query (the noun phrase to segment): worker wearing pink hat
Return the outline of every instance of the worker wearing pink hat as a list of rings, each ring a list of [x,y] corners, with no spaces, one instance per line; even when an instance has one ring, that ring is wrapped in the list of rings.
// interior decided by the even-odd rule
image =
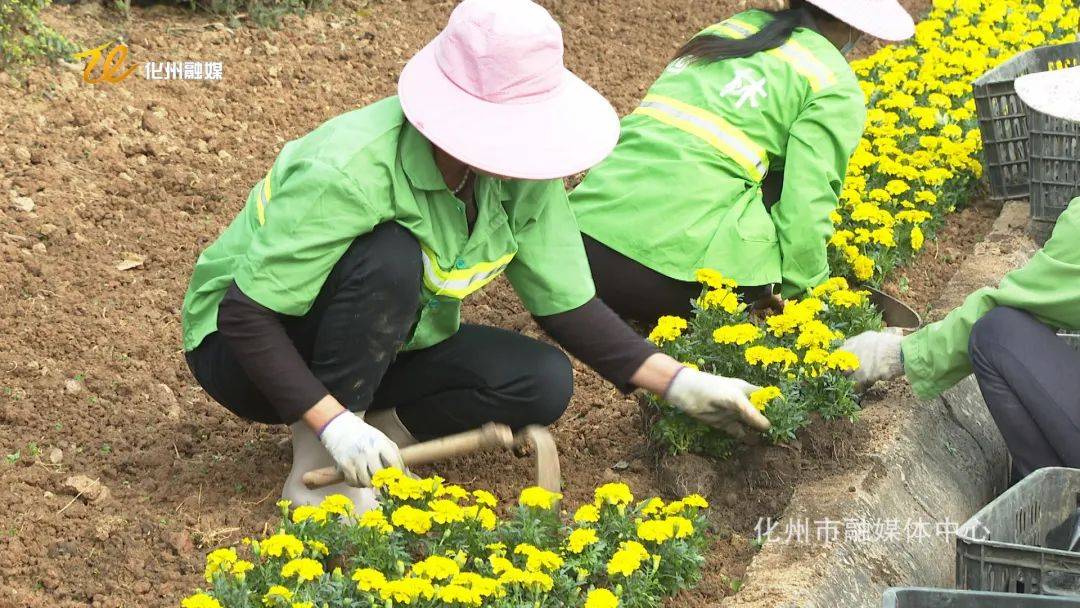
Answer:
[[[713,268],[742,285],[742,296],[773,308],[781,307],[781,299],[799,294],[829,278],[827,243],[832,233],[830,214],[838,203],[849,159],[862,135],[866,113],[864,95],[845,57],[863,32],[884,40],[901,40],[914,35],[914,21],[896,0],[791,0],[786,10],[748,10],[704,29],[681,48],[635,110],[622,120],[620,141],[611,155],[591,170],[569,198],[580,225],[599,297],[624,317],[651,324],[659,315],[687,315],[700,292],[694,272],[701,267]]]
[[[753,385],[688,369],[643,340],[596,298],[584,248],[560,178],[587,169],[609,153],[618,138],[617,115],[603,98],[564,67],[561,30],[544,9],[528,0],[464,0],[453,12],[445,30],[408,62],[400,78],[398,95],[331,119],[305,136],[286,144],[235,220],[198,259],[183,306],[184,347],[191,372],[210,396],[239,416],[257,422],[291,425],[294,460],[282,495],[297,504],[318,502],[328,493],[345,492],[361,511],[374,505],[372,490],[361,489],[381,467],[400,465],[399,446],[499,422],[515,427],[555,422],[567,406],[572,390],[572,366],[562,350],[512,331],[460,322],[461,302],[503,273],[539,324],[564,347],[624,391],[640,387],[662,394],[687,414],[739,435],[743,424],[762,430],[769,424],[747,399]],[[340,469],[351,486],[309,491],[300,482],[304,472],[333,464]]]

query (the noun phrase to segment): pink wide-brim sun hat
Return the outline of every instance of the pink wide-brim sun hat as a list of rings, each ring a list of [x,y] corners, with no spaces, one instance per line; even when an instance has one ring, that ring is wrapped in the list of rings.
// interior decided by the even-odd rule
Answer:
[[[406,64],[398,83],[399,101],[408,120],[431,142],[455,158],[483,172],[518,179],[550,179],[568,176],[589,169],[609,154],[619,138],[619,122],[615,110],[600,94],[564,67],[562,31],[544,8],[528,0],[464,0],[453,12],[445,29]]]
[[[915,32],[915,24],[913,18],[897,0],[806,0],[809,2],[855,28],[874,37],[888,41],[901,41],[912,37]]]

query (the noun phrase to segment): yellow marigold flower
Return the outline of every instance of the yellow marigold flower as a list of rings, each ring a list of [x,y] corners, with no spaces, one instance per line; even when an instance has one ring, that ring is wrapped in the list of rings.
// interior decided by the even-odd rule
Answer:
[[[869,280],[873,276],[875,264],[871,258],[863,255],[858,255],[853,263],[853,270],[856,277],[860,280]]]
[[[472,494],[477,504],[483,506],[494,508],[497,506],[498,502],[497,498],[491,493],[485,490],[475,490]]]
[[[425,579],[413,577],[407,577],[400,579],[386,582],[379,591],[381,598],[386,601],[408,605],[420,598],[431,599],[435,594],[435,589],[431,582]]]
[[[208,554],[206,558],[206,563],[204,571],[204,577],[207,582],[212,582],[213,575],[220,571],[228,571],[232,564],[236,562],[238,558],[235,549],[231,548],[221,548],[213,551]]]
[[[279,605],[279,602],[288,602],[293,596],[293,592],[289,589],[281,585],[272,585],[262,597],[262,603],[267,606],[275,606]]]
[[[830,353],[827,362],[827,366],[831,369],[843,371],[852,371],[858,369],[860,365],[860,361],[856,355],[847,351],[838,350]]]
[[[262,595],[262,603],[266,606],[279,606],[283,601],[287,603],[289,599],[293,599],[293,592],[288,590],[288,587],[280,585],[273,585],[267,591],[265,595]]]
[[[378,510],[369,510],[360,516],[359,526],[372,529],[384,534],[389,534],[393,529],[382,511]]]
[[[488,559],[493,571],[496,575],[515,569],[515,568],[510,560],[504,557],[497,555],[491,555]]]
[[[567,538],[567,546],[569,551],[575,554],[579,554],[587,547],[599,541],[599,539],[595,530],[587,528],[580,528],[573,531]]]
[[[924,243],[924,235],[920,227],[914,226],[911,231],[910,241],[913,251],[920,251]]]
[[[892,229],[887,228],[883,228],[874,229],[871,234],[872,239],[877,243],[889,248],[896,247],[895,237]]]
[[[625,541],[620,544],[619,548],[608,562],[607,571],[609,575],[620,574],[624,576],[629,576],[639,569],[642,562],[649,557],[648,551],[639,543],[635,541]]]
[[[294,523],[299,523],[304,521],[311,520],[317,523],[324,523],[327,519],[329,513],[320,507],[308,505],[302,505],[295,508],[291,518]]]
[[[659,544],[670,540],[674,535],[674,528],[670,520],[649,520],[645,521],[638,521],[636,531],[638,538]]]
[[[654,497],[648,500],[642,507],[641,514],[647,517],[660,513],[664,507],[664,503],[660,498]]]
[[[619,599],[608,589],[598,588],[588,592],[584,606],[584,608],[617,608],[619,605]]]
[[[749,323],[737,324],[739,325],[724,326],[717,328],[713,333],[713,341],[719,344],[731,344],[744,345],[758,340],[762,334],[761,330],[755,325]]]
[[[316,540],[308,540],[307,543],[308,547],[312,550],[313,553],[318,554],[325,555],[323,556],[329,555],[329,549],[326,544],[320,541]]]
[[[404,505],[396,509],[391,516],[391,521],[394,526],[407,530],[415,534],[425,534],[431,529],[432,523],[432,514],[408,505]]]
[[[804,324],[796,341],[796,346],[800,348],[825,348],[831,345],[835,341],[844,337],[842,333],[833,330],[820,320],[814,319]]]
[[[542,509],[551,509],[557,501],[562,500],[562,494],[549,491],[543,488],[536,486],[523,489],[519,496],[519,504],[523,506]]]
[[[854,291],[845,289],[834,292],[829,295],[829,299],[830,305],[840,308],[848,308],[861,306],[866,303],[869,292],[863,291]]]
[[[461,509],[464,519],[476,521],[480,523],[481,527],[487,530],[493,530],[497,524],[497,518],[495,514],[491,509],[477,505],[471,505]]]
[[[766,319],[766,324],[772,334],[777,337],[781,337],[797,330],[799,326],[799,320],[795,315],[783,314],[776,314],[771,316]]]
[[[325,573],[322,564],[318,561],[308,558],[299,558],[288,561],[281,569],[281,576],[287,579],[295,576],[302,581],[310,581],[321,576]]]
[[[595,505],[587,504],[578,508],[573,517],[574,521],[578,523],[596,523],[599,519],[599,511]]]
[[[604,504],[619,505],[628,505],[633,502],[634,498],[628,486],[623,483],[607,483],[595,489],[594,494],[594,502],[598,507]]]
[[[314,608],[313,602],[307,601],[303,602],[296,602],[292,603],[290,608]]]
[[[298,557],[302,554],[304,547],[303,542],[291,534],[280,532],[265,539],[259,543],[260,551],[272,557],[283,557],[294,558]]]
[[[445,580],[459,573],[460,569],[457,563],[451,559],[437,555],[433,555],[413,565],[412,571],[413,575],[432,580]]]
[[[559,555],[551,551],[543,550],[531,552],[527,555],[526,566],[526,570],[533,572],[538,572],[557,569],[563,565],[564,561]]]
[[[550,591],[553,587],[554,583],[552,577],[542,572],[532,572],[513,568],[502,573],[499,578],[499,582],[503,584],[517,584],[532,590]]]
[[[818,348],[812,348],[807,350],[803,358],[803,363],[808,366],[821,365],[827,364],[829,352],[826,350]]]
[[[505,555],[506,549],[506,545],[501,542],[496,542],[485,545],[485,549],[486,549],[493,554],[500,556]]]
[[[363,568],[355,571],[352,576],[352,580],[356,582],[358,590],[366,592],[379,591],[386,583],[385,575],[381,572],[372,568]]]
[[[437,596],[440,601],[450,604],[456,603],[471,606],[481,606],[484,597],[478,592],[470,588],[463,586],[450,584],[437,589]]]
[[[237,560],[232,566],[230,570],[231,574],[242,580],[247,572],[254,568],[254,564],[245,560]]]
[[[450,584],[468,588],[480,595],[481,598],[498,595],[501,590],[500,586],[497,580],[480,575],[476,573],[468,572],[463,572],[456,575],[451,579]]]
[[[439,499],[428,502],[428,506],[432,514],[432,518],[436,523],[443,524],[453,523],[463,521],[466,515],[466,511],[454,501],[446,499]]]
[[[354,510],[354,504],[349,498],[341,494],[331,494],[324,498],[319,507],[328,513],[343,516],[348,516],[352,514]]]
[[[220,602],[216,599],[204,593],[197,593],[185,598],[181,602],[181,608],[222,608]]]
[[[713,269],[703,268],[695,271],[695,280],[700,283],[705,285],[713,289],[733,289],[738,286],[736,282],[723,276],[721,273]]]
[[[768,403],[776,399],[783,397],[781,390],[775,386],[767,386],[752,392],[749,398],[752,404],[760,411],[764,411]]]
[[[701,509],[705,509],[709,508],[709,504],[705,498],[700,495],[695,493],[696,494],[691,494],[683,498],[682,501],[686,506]]]
[[[395,467],[388,467],[378,471],[372,475],[372,487],[380,489],[405,477],[404,472]]]
[[[745,351],[744,356],[746,361],[752,365],[758,365],[764,367],[775,365],[781,366],[783,370],[793,365],[798,363],[798,356],[788,348],[782,347],[771,348],[760,346],[752,346]]]
[[[811,290],[812,295],[817,298],[821,298],[836,291],[846,290],[850,287],[846,279],[842,277],[835,277],[829,279]]]
[[[678,514],[683,512],[687,505],[684,501],[680,500],[678,501],[674,501],[670,503],[664,508],[663,513],[669,516]]]
[[[659,318],[656,326],[650,333],[648,339],[655,344],[660,344],[677,339],[688,326],[687,321],[681,317],[666,315]]]
[[[686,538],[694,534],[694,529],[693,522],[685,517],[678,516],[674,516],[667,519],[667,520],[672,526],[675,539],[681,539]]]
[[[721,309],[730,314],[736,314],[746,308],[744,304],[738,300],[738,296],[726,289],[717,289],[706,292],[698,301],[698,306],[705,310]]]

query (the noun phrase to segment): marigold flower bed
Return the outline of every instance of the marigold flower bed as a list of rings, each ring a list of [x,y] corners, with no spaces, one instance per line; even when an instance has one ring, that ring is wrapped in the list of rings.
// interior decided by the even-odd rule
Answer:
[[[413,479],[395,468],[378,472],[373,480],[382,497],[379,508],[359,515],[346,497],[332,494],[319,505],[291,508],[287,501],[278,502],[283,516],[277,532],[262,539],[244,539],[242,547],[217,549],[207,556],[205,578],[209,587],[182,600],[181,608],[342,608],[352,606],[443,606],[639,608],[657,606],[661,599],[697,582],[705,543],[705,499],[695,494],[665,505],[658,497],[637,503],[626,484],[610,483],[595,489],[594,502],[580,506],[566,523],[560,513],[561,495],[533,486],[522,491],[510,518],[499,519],[497,497],[484,490],[470,491],[437,478]]]
[[[918,23],[913,41],[885,47],[870,57],[852,63],[868,102],[868,118],[864,136],[850,161],[839,208],[832,216],[836,231],[830,242],[830,261],[834,275],[878,285],[893,268],[910,260],[942,224],[945,215],[966,202],[982,174],[981,140],[972,92],[972,81],[1016,54],[1043,45],[1074,41],[1080,16],[1080,9],[1059,0],[1026,3],[1019,0],[935,0],[930,14]]]

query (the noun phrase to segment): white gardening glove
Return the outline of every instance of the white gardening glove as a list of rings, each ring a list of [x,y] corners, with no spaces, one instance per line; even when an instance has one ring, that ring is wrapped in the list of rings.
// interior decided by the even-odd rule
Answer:
[[[737,439],[745,434],[744,424],[758,431],[767,430],[770,426],[769,422],[754,406],[748,398],[750,394],[760,388],[742,380],[718,376],[683,367],[675,376],[663,397],[669,402],[688,415],[708,425],[722,430]]]
[[[886,332],[868,331],[848,339],[840,348],[859,357],[860,367],[852,373],[851,378],[861,390],[878,381],[891,379],[901,376],[904,372],[901,356],[902,336]]]
[[[379,430],[364,422],[361,418],[350,411],[345,411],[331,420],[321,432],[320,439],[349,484],[355,486],[370,486],[372,475],[383,468],[394,467],[404,470],[398,446]]]

